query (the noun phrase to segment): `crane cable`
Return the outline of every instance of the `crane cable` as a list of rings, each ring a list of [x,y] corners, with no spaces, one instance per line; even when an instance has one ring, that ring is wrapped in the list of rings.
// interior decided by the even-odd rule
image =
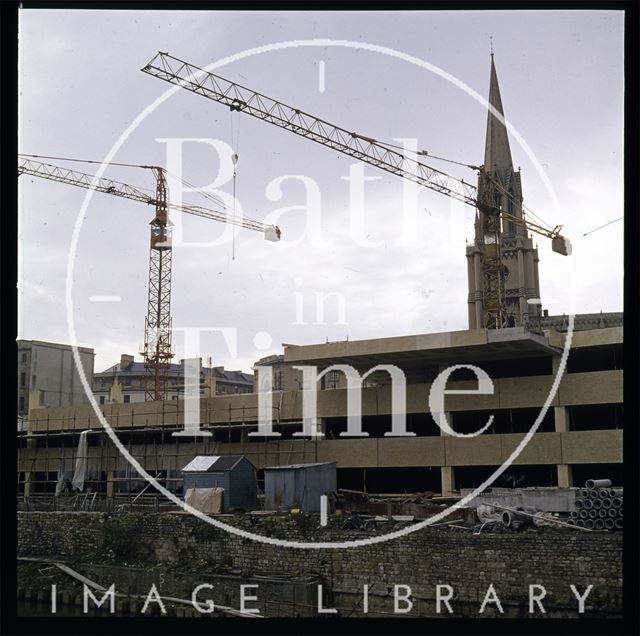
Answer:
[[[419,156],[423,156],[442,161],[458,165],[472,169],[477,169],[478,166],[441,157],[432,154],[426,150],[415,151],[402,146],[381,141],[372,140],[379,144],[386,147],[398,149],[406,153],[410,153]]]
[[[18,153],[17,157],[27,158],[74,162],[101,165],[138,168],[147,169],[152,168],[152,166],[140,164],[133,164],[117,162],[106,162],[101,161],[62,157],[22,153]],[[203,191],[193,184],[182,178],[164,169],[166,173],[183,185],[197,192],[221,208],[224,213],[228,212],[228,208],[222,200],[207,192]],[[135,186],[137,190],[153,192],[151,189],[139,186]],[[248,216],[244,216],[249,222],[261,223],[261,222]],[[235,220],[235,208],[233,214]]]
[[[416,156],[422,156],[468,168],[474,170],[478,170],[479,166],[458,161],[449,159],[431,154],[428,150],[415,151],[396,144],[374,140],[379,144],[386,147],[393,148],[401,150],[405,153],[410,153]],[[537,219],[542,225],[547,227],[547,229],[551,229],[550,224],[523,204],[522,205],[523,212],[526,212]],[[513,200],[513,197],[509,193],[505,192],[504,193],[509,199]]]
[[[152,167],[148,165],[146,165],[113,162],[106,162],[94,160],[87,160],[74,158],[70,158],[50,156],[38,155],[32,154],[18,153],[18,157],[28,157],[33,158],[54,160],[92,164],[95,164],[124,167],[143,168],[147,169]]]
[[[583,234],[583,236],[586,236],[603,228],[614,223],[623,219],[625,217],[620,217],[618,218],[608,222],[603,225],[598,227]]]
[[[237,116],[235,120],[236,126],[236,130],[234,135],[234,114],[232,110],[230,110],[230,124],[232,152],[233,174],[233,190],[232,194],[233,198],[232,210],[232,214],[235,224],[236,206],[236,198],[237,170],[238,156],[240,133],[240,120]],[[232,260],[235,261],[235,230],[232,233]]]

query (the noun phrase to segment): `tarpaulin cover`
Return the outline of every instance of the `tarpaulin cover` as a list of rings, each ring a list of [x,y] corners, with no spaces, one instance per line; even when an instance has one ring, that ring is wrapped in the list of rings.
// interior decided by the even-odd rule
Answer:
[[[211,514],[216,514],[222,512],[222,504],[224,489],[217,486],[217,488],[191,488],[186,491],[185,498],[185,503],[204,513]]]
[[[75,465],[75,471],[72,480],[72,486],[77,490],[82,491],[84,488],[84,484],[87,474],[88,454],[87,435],[91,430],[84,430],[80,434]]]

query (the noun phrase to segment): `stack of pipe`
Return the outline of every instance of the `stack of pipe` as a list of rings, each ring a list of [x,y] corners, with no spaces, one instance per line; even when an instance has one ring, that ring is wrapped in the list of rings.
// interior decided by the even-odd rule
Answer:
[[[585,482],[585,487],[578,490],[575,501],[575,508],[571,513],[570,523],[589,529],[602,530],[619,530],[623,528],[623,488],[611,488],[611,480],[605,479],[590,479]]]

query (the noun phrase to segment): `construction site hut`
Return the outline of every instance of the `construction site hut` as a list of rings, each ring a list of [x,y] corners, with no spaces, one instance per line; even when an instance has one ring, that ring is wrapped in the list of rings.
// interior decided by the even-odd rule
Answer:
[[[304,512],[320,512],[321,506],[321,496],[337,492],[336,462],[327,463],[312,463],[267,467],[264,472],[265,478],[265,509],[271,510],[286,509],[298,509]]]
[[[224,488],[222,509],[225,513],[235,510],[253,510],[258,508],[256,470],[253,464],[246,457],[239,455],[225,455],[221,456],[196,456],[182,469],[184,494],[191,488]]]

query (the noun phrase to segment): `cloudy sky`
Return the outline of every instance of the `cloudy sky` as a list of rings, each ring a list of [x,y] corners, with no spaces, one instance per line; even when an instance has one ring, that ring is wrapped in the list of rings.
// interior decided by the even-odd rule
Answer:
[[[570,312],[573,292],[576,312],[622,310],[622,221],[584,237],[585,233],[622,215],[623,55],[623,14],[613,11],[313,13],[24,10],[20,17],[20,150],[24,153],[101,161],[119,144],[112,161],[136,164],[167,164],[167,138],[215,139],[228,144],[238,155],[236,194],[245,215],[264,221],[276,220],[284,235],[281,244],[264,241],[259,232],[240,230],[233,243],[174,246],[172,311],[174,328],[235,329],[238,352],[230,351],[220,332],[204,334],[200,354],[225,367],[249,370],[256,358],[281,351],[281,343],[310,343],[467,329],[465,242],[473,237],[473,209],[425,189],[418,196],[419,221],[408,237],[403,214],[403,180],[367,165],[364,169],[364,225],[360,240],[354,240],[350,211],[359,194],[348,178],[355,160],[188,92],[176,89],[121,141],[122,132],[172,86],[139,71],[160,49],[203,68],[233,55],[240,58],[217,67],[216,73],[353,131],[382,140],[417,139],[418,148],[465,163],[482,163],[486,107],[448,80],[397,55],[412,56],[441,69],[486,98],[489,81],[491,35],[506,117],[537,158],[557,197],[555,202],[526,150],[511,135],[514,164],[521,167],[525,204],[550,225],[563,224],[575,251],[569,259],[552,253],[547,239],[539,237],[542,305],[553,314]],[[73,268],[73,309],[78,343],[96,349],[96,371],[112,365],[122,354],[140,351],[146,307],[150,209],[142,204],[98,193],[92,197],[82,220]],[[36,178],[20,177],[19,337],[69,343],[65,298],[66,274],[72,236],[87,191]],[[183,178],[199,187],[212,183],[220,173],[220,161],[212,146],[191,142],[184,145]],[[188,217],[183,226],[184,242],[205,243],[221,238],[224,224]],[[153,174],[145,169],[108,167],[104,175],[148,190],[154,187]],[[317,315],[317,294],[342,293],[345,319],[340,321],[337,295],[326,301],[324,318]],[[459,165],[433,162],[434,166],[474,183],[474,172]],[[250,52],[257,47],[301,40],[276,51]],[[91,302],[95,295],[120,296],[121,302]],[[93,173],[99,166],[53,162]],[[174,337],[178,359],[185,353],[181,335]],[[364,44],[393,49],[394,55],[368,50]],[[214,207],[215,203],[191,194],[190,201]],[[304,233],[310,217],[320,230]],[[232,180],[217,189],[231,194]],[[313,39],[336,40],[313,45]]]

